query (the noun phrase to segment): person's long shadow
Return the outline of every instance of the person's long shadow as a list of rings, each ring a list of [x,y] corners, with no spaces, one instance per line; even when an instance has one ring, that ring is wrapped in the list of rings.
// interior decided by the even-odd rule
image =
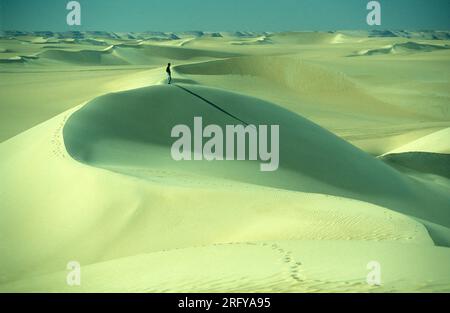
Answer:
[[[196,97],[200,99],[213,107],[218,110],[222,112],[236,120],[240,122],[246,126],[250,125],[249,124],[238,117],[232,114],[221,108],[221,107],[205,98],[202,96],[190,90],[185,87],[179,85],[173,84],[175,86]]]
[[[199,83],[197,81],[189,79],[177,78],[172,78],[171,85],[175,85],[177,83],[187,84],[194,85],[199,85]]]

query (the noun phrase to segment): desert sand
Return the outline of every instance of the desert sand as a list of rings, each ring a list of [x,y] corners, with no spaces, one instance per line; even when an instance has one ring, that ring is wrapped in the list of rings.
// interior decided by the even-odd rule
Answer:
[[[0,40],[0,173],[3,182],[0,194],[0,292],[441,292],[450,290],[450,33],[446,32],[344,32],[234,33],[185,32],[181,33],[112,33],[106,32],[64,33],[6,33]],[[258,161],[207,162],[174,162],[170,154],[170,131],[175,124],[191,125],[195,116],[202,116],[205,123],[220,125],[237,124],[234,119],[177,86],[194,92],[250,124],[280,124],[280,170],[269,173],[260,172]],[[67,286],[67,262],[81,263],[81,286]],[[380,263],[382,285],[373,287],[365,281],[369,271],[367,264],[374,261]],[[173,85],[167,85],[164,72],[167,62],[173,63]]]

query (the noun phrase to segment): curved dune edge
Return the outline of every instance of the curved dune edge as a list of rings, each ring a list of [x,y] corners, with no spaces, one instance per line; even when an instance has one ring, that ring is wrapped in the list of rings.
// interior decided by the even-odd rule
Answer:
[[[412,152],[424,152],[444,154],[450,154],[450,128],[446,128],[441,130],[420,138],[404,145],[383,155],[384,156],[391,154],[396,154]]]
[[[217,89],[189,85],[190,90],[214,102],[241,119],[257,125],[275,124],[280,126],[280,169],[272,173],[260,173],[257,162],[174,162],[170,156],[170,146],[173,141],[168,135],[174,125],[181,124],[191,125],[195,116],[203,116],[204,124],[233,125],[238,122],[190,94],[174,86],[154,86],[126,92],[107,95],[94,100],[73,115],[64,127],[65,143],[70,155],[81,162],[121,173],[134,175],[140,171],[139,177],[144,179],[146,171],[155,170],[195,174],[228,179],[239,182],[295,191],[326,194],[369,202],[415,217],[448,227],[450,223],[446,210],[450,196],[416,182],[394,170],[380,161],[366,154],[339,138],[302,117],[268,102],[246,96]]]
[[[428,174],[437,175],[449,179],[450,177],[450,128],[445,128],[408,143],[400,147],[381,156],[380,159],[397,168],[405,172]]]
[[[405,152],[401,153],[389,154],[382,157],[382,160],[390,164],[395,167],[401,167],[415,171],[423,173],[427,173],[441,176],[450,179],[450,154],[444,154],[424,152]]]

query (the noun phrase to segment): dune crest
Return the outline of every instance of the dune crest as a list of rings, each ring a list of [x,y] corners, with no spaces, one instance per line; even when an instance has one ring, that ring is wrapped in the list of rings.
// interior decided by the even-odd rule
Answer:
[[[380,48],[364,50],[362,50],[351,56],[367,56],[388,54],[409,53],[413,53],[430,52],[442,50],[450,49],[450,46],[446,45],[442,45],[421,43],[411,41],[404,43],[398,43]]]

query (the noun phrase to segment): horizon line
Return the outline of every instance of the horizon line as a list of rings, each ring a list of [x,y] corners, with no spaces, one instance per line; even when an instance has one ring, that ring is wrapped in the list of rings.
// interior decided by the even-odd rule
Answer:
[[[167,30],[140,30],[138,31],[134,30],[130,31],[122,30],[102,30],[98,29],[82,30],[50,30],[46,29],[38,30],[28,30],[10,29],[0,30],[0,32],[22,32],[26,33],[33,32],[47,32],[60,33],[77,32],[81,33],[86,32],[98,32],[121,33],[146,33],[150,32],[157,33],[181,33],[192,32],[215,33],[233,33],[237,32],[258,33],[275,33],[298,32],[332,32],[355,31],[362,31],[366,32],[375,31],[402,31],[419,32],[442,31],[450,31],[450,29],[420,29],[398,28],[377,28],[375,29],[339,29],[317,30],[282,30],[278,31],[264,30],[246,30],[242,29],[238,30],[216,30],[218,31],[196,29],[184,30],[171,31]]]

